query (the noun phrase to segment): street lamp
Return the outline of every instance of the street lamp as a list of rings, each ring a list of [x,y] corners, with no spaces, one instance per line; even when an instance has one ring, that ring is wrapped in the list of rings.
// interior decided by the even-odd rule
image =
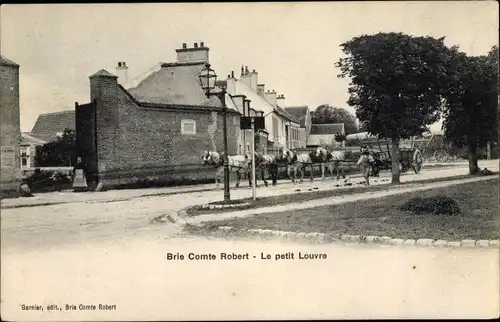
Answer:
[[[216,87],[217,76],[214,70],[210,68],[210,64],[206,63],[199,75],[199,79],[201,87],[204,90],[207,97],[214,96],[218,97],[222,104],[223,120],[223,134],[224,156],[223,160],[224,174],[224,201],[230,201],[229,178],[229,166],[228,159],[227,136],[227,127],[226,116],[227,108],[225,100],[226,90],[225,88],[221,87],[221,91],[215,92],[215,93],[211,91]]]

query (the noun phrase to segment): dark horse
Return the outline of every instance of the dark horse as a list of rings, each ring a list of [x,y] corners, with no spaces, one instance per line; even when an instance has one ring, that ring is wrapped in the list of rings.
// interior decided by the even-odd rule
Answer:
[[[255,151],[255,164],[256,174],[258,170],[260,170],[261,178],[267,188],[268,184],[265,174],[266,174],[266,169],[270,175],[272,180],[272,184],[274,187],[277,183],[278,170],[277,157],[273,155],[267,154],[263,154]],[[251,169],[252,165],[251,154],[247,157],[249,162],[249,183],[252,187],[252,182]],[[258,186],[257,182],[255,186]]]

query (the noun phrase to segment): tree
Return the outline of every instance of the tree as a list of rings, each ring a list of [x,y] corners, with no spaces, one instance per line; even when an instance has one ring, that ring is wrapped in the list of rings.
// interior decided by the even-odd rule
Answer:
[[[65,129],[62,135],[55,140],[47,143],[38,148],[35,159],[35,163],[37,167],[52,166],[56,167],[59,166],[70,166],[76,163],[76,152],[75,131],[69,129]]]
[[[344,129],[345,133],[356,133],[357,129],[356,118],[350,113],[346,110],[342,108],[338,108],[325,104],[319,106],[316,110],[312,112],[312,123],[319,124],[344,123]]]
[[[456,51],[451,71],[452,81],[445,96],[445,107],[443,127],[445,137],[459,147],[467,147],[469,163],[469,174],[475,174],[479,173],[477,149],[486,145],[488,141],[497,142],[498,130],[498,74],[499,54],[498,47],[494,46],[486,56],[469,57],[462,53]]]
[[[400,33],[380,33],[372,35],[364,35],[356,37],[340,45],[347,57],[340,59],[336,65],[342,72],[337,76],[342,78],[351,77],[348,104],[356,109],[356,115],[369,133],[378,137],[391,140],[392,183],[400,183],[399,162],[399,143],[401,139],[407,139],[413,136],[420,135],[432,124],[439,120],[439,114],[442,103],[442,93],[448,81],[447,67],[451,58],[450,49],[445,46],[443,38],[437,39],[430,37],[416,37]]]

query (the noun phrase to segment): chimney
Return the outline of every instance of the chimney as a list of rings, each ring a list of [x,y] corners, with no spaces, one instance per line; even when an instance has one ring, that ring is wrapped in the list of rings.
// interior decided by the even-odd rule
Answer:
[[[265,98],[268,103],[274,107],[276,107],[277,103],[277,96],[275,91],[273,90],[274,91],[269,91],[265,92]]]
[[[258,88],[258,73],[257,73],[254,68],[253,71],[249,74],[250,76],[250,86],[252,90],[252,91],[257,92]]]
[[[182,43],[182,48],[176,49],[177,57],[177,63],[192,62],[209,62],[209,48],[205,46],[203,42],[200,42],[201,46],[198,48],[198,43],[194,43],[193,48],[188,48],[186,43]]]
[[[257,94],[263,98],[265,99],[265,84],[258,84],[257,87]]]
[[[251,76],[249,72],[248,71],[248,66],[244,66],[246,67],[244,69],[242,65],[242,70],[241,81],[249,87],[251,88]]]
[[[118,62],[116,69],[116,74],[118,77],[118,83],[124,87],[125,89],[128,84],[129,81],[128,76],[128,66],[126,66],[126,62]]]
[[[235,95],[236,90],[235,89],[236,80],[234,76],[234,70],[233,72],[232,70],[230,75],[228,75],[227,83],[227,87],[226,90],[229,95]]]
[[[277,105],[283,108],[285,108],[286,104],[285,106],[285,98],[284,94],[279,94],[281,95],[278,95],[276,99],[277,99]]]

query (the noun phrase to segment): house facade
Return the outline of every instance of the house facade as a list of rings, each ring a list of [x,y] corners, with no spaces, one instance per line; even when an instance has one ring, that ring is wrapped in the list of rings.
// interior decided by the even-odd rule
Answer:
[[[0,162],[1,166],[0,177],[0,186],[1,190],[10,190],[14,187],[14,183],[19,175],[20,165],[20,144],[21,140],[20,121],[19,88],[19,65],[4,57],[0,56],[0,132]]]
[[[189,49],[185,43],[177,52],[177,61],[173,63],[163,63],[161,67],[145,77],[133,88],[126,89],[118,83],[120,78],[102,69],[90,77],[90,103],[76,106],[76,137],[79,154],[87,165],[91,184],[115,185],[128,184],[148,179],[160,179],[164,181],[211,179],[215,176],[214,168],[201,167],[201,158],[204,151],[223,151],[222,110],[221,102],[215,97],[207,98],[200,86],[198,76],[208,59],[209,48],[197,43]],[[234,107],[231,98],[228,94],[227,128],[228,132],[228,154],[237,154],[240,137],[239,123],[241,114]]]
[[[295,117],[300,123],[299,144],[298,148],[304,148],[307,146],[307,142],[311,129],[312,121],[310,111],[308,106],[290,106],[285,108],[287,112]]]
[[[263,113],[265,120],[265,130],[260,133],[264,135],[259,136],[261,152],[270,153],[275,151],[282,147],[294,147],[299,145],[300,139],[300,122],[282,108],[278,103],[278,97],[276,91],[270,91],[265,89],[265,84],[259,84],[258,79],[258,74],[254,69],[251,73],[247,67],[242,66],[239,80],[236,78],[233,71],[228,77],[226,81],[227,91],[235,104],[238,111],[243,115],[247,115],[248,106],[255,110]],[[240,144],[246,148],[251,141],[248,131],[243,130],[241,134],[241,139]],[[245,101],[249,102],[245,106]]]
[[[37,148],[48,142],[32,136],[30,133],[23,132],[21,135],[22,137],[20,147],[20,166],[21,170],[25,170],[36,166],[35,160]]]

